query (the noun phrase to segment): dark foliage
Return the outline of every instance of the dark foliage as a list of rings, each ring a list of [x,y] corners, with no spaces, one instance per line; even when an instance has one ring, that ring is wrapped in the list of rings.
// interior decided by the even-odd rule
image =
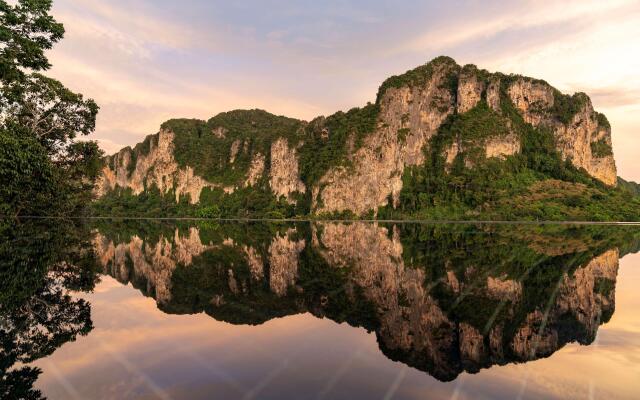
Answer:
[[[62,83],[38,73],[51,67],[44,52],[63,37],[64,29],[50,14],[51,0],[19,0],[13,4],[0,0],[0,108],[2,112],[0,123],[0,138],[2,145],[0,152],[0,171],[3,187],[0,191],[0,215],[83,214],[91,198],[92,180],[96,177],[102,153],[95,142],[76,142],[77,135],[87,135],[94,130],[98,107],[95,102],[69,90]]]

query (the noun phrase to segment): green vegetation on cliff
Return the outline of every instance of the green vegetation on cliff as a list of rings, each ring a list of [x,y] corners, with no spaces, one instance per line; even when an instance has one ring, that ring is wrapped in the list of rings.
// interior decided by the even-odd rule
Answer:
[[[174,133],[174,156],[180,168],[191,167],[198,176],[219,187],[203,189],[198,205],[189,205],[186,197],[176,204],[173,192],[162,194],[147,187],[145,196],[135,196],[125,190],[116,189],[95,204],[98,214],[117,215],[165,215],[214,217],[315,217],[312,198],[315,192],[317,205],[323,205],[322,190],[330,183],[327,173],[334,167],[345,167],[346,174],[355,173],[358,161],[354,156],[369,136],[388,126],[380,117],[383,96],[392,88],[421,88],[439,71],[439,95],[428,99],[430,108],[449,115],[423,148],[425,162],[392,173],[402,175],[402,188],[397,202],[389,195],[388,205],[377,210],[372,209],[360,216],[383,218],[527,220],[640,220],[640,201],[628,190],[606,186],[561,154],[554,126],[570,123],[590,102],[584,93],[564,95],[541,80],[521,76],[487,72],[469,64],[461,68],[449,57],[438,57],[429,63],[386,80],[379,89],[376,103],[315,119],[309,122],[274,115],[262,110],[237,110],[220,114],[207,121],[181,119],[167,121],[161,128]],[[305,193],[293,192],[291,199],[277,198],[271,187],[271,147],[281,137],[298,162],[297,172],[291,164],[291,173],[305,185]],[[537,90],[551,97],[552,107],[534,101],[530,106],[530,113],[547,121],[534,127],[511,100],[510,90],[515,83],[534,84]],[[480,101],[463,114],[457,111],[459,85],[463,76],[466,83],[477,81],[481,86]],[[607,136],[591,143],[591,153],[599,159],[613,154]],[[264,158],[264,169],[253,185],[247,188],[245,184],[252,162],[259,156]],[[404,145],[412,130],[404,125],[409,123],[409,114],[403,114],[397,134],[398,145]],[[153,136],[130,151],[132,160],[148,152]],[[610,132],[610,124],[604,115],[594,112],[591,117],[596,120],[599,128]],[[487,156],[489,146],[508,147],[507,155]],[[322,216],[349,218],[356,217],[349,209]],[[284,177],[286,185],[298,191],[298,186]],[[487,91],[494,90],[490,106]],[[133,169],[133,161],[129,166],[129,175]],[[379,179],[390,179],[382,174]]]
[[[444,173],[445,168],[445,161],[449,147],[455,144],[458,150],[458,156],[456,156],[456,164],[464,165],[464,160],[470,160],[480,161],[484,156],[484,141],[490,138],[503,137],[509,134],[508,121],[498,113],[489,108],[485,101],[481,101],[477,106],[465,113],[451,115],[440,127],[437,134],[431,140],[428,147],[428,159],[431,163],[431,167],[436,168]]]
[[[376,104],[379,104],[386,91],[391,88],[414,87],[423,87],[432,77],[437,66],[444,66],[453,72],[457,72],[460,68],[452,58],[445,56],[440,56],[423,65],[396,76],[392,76],[386,79],[379,88],[376,99]],[[452,74],[447,81],[450,85],[453,92],[457,84],[456,76]]]
[[[597,141],[590,144],[592,153],[594,156],[600,158],[613,155],[612,146],[607,143],[605,139],[601,139]]]
[[[554,104],[551,111],[558,119],[558,120],[564,124],[570,123],[573,118],[584,106],[588,100],[588,96],[584,93],[576,93],[572,95],[562,94],[559,90],[554,90]]]
[[[627,181],[620,177],[618,177],[618,186],[623,189],[637,196],[640,196],[640,184],[637,183],[632,181]]]
[[[191,166],[196,174],[211,182],[226,185],[233,185],[243,180],[249,168],[252,156],[259,153],[266,157],[268,166],[271,145],[278,137],[285,137],[293,146],[303,138],[303,122],[298,120],[271,114],[265,111],[257,110],[237,110],[219,114],[206,122],[200,120],[178,119],[165,122],[161,128],[174,133],[174,156],[179,166],[184,167]]]
[[[300,176],[306,187],[313,187],[319,180],[329,169],[338,165],[344,165],[348,163],[349,155],[361,147],[365,136],[375,130],[379,109],[378,105],[369,103],[365,107],[352,109],[345,113],[340,111],[326,118],[322,117],[311,122],[307,130],[307,138],[300,150]]]
[[[385,219],[406,218],[429,219],[542,220],[636,221],[640,219],[640,199],[632,197],[626,190],[609,187],[588,175],[586,171],[575,168],[569,160],[563,160],[557,148],[553,134],[547,127],[535,127],[526,123],[507,95],[507,89],[515,77],[501,76],[500,115],[492,110],[483,98],[472,110],[462,114],[453,114],[443,123],[425,150],[426,160],[425,165],[406,168],[403,177],[403,186],[398,207],[393,207],[391,198],[389,205],[379,210],[378,217]],[[511,132],[518,136],[522,151],[502,159],[485,157],[484,140],[488,137],[501,137]],[[579,93],[571,97],[556,93],[553,114],[559,120],[570,120],[584,104],[587,95]],[[611,155],[611,147],[603,140],[591,144],[597,157]],[[446,164],[447,149],[455,142],[458,146],[458,153],[450,166]],[[600,114],[598,123],[609,125],[605,117]]]

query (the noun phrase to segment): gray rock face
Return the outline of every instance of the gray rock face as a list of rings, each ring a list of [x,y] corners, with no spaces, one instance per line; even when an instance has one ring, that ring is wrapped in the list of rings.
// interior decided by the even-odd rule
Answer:
[[[463,69],[459,77],[457,96],[457,109],[458,113],[464,113],[476,106],[481,99],[482,93],[484,86],[478,79],[478,77],[475,71],[470,71]]]
[[[203,189],[220,187],[228,194],[241,187],[255,186],[263,175],[268,174],[269,188],[276,197],[283,197],[290,203],[294,203],[294,193],[312,192],[311,212],[326,213],[350,211],[357,215],[362,215],[390,203],[397,204],[402,187],[402,175],[406,167],[423,164],[429,142],[449,115],[467,113],[483,101],[496,113],[503,113],[504,101],[510,101],[526,122],[536,127],[547,127],[553,132],[560,155],[607,185],[616,185],[617,173],[613,155],[593,154],[592,145],[597,142],[611,147],[611,129],[602,125],[587,96],[568,122],[561,122],[555,114],[559,93],[545,82],[522,77],[514,77],[482,71],[473,66],[460,67],[453,62],[433,61],[431,74],[423,80],[389,87],[380,95],[375,129],[364,137],[362,145],[355,151],[353,134],[347,141],[347,162],[331,168],[311,187],[306,187],[300,176],[298,150],[303,143],[290,144],[285,137],[277,137],[269,143],[270,148],[253,155],[245,177],[234,184],[222,187],[195,174],[193,166],[179,167],[174,158],[174,132],[161,130],[152,140],[148,154],[135,154],[127,147],[112,157],[110,165],[104,168],[94,191],[99,198],[118,187],[130,188],[135,195],[156,185],[162,194],[175,189],[176,200],[187,194],[192,204],[198,203]],[[503,158],[521,152],[521,138],[514,132],[510,122],[505,122],[511,134],[490,136],[481,143],[487,158]],[[249,141],[234,140],[226,159],[237,164],[240,152],[246,153]],[[454,143],[444,150],[447,163],[451,164],[457,155],[465,150],[462,143]],[[223,127],[215,127],[210,134],[220,139],[226,138],[229,132]],[[325,128],[319,134],[325,144],[332,134]],[[473,162],[466,166],[473,169]]]
[[[487,88],[486,95],[487,99],[487,103],[491,109],[497,112],[500,112],[500,78],[492,78]]]
[[[134,194],[138,195],[151,186],[156,186],[162,193],[166,193],[175,188],[175,197],[177,203],[181,195],[188,195],[190,203],[195,204],[199,202],[201,191],[206,187],[214,187],[218,186],[196,175],[191,167],[180,168],[174,158],[174,148],[173,141],[175,136],[172,132],[161,130],[150,142],[150,148],[147,154],[136,154],[137,158],[132,172],[129,172],[132,155],[132,150],[128,148],[123,149],[113,157],[114,169],[108,165],[104,167],[95,187],[95,193],[99,198],[117,187],[125,189],[130,188]]]
[[[137,195],[155,185],[164,195],[174,188],[176,203],[182,195],[187,195],[191,204],[198,204],[203,188],[220,188],[226,193],[230,194],[236,190],[237,186],[225,186],[210,182],[194,173],[194,169],[189,166],[182,168],[178,166],[174,156],[174,132],[162,130],[150,140],[150,151],[146,154],[136,154],[135,165],[131,168],[133,150],[126,148],[113,156],[113,165],[105,165],[97,180],[94,192],[97,197],[101,197],[118,187],[125,189],[130,188],[133,194]],[[304,193],[305,187],[299,177],[296,149],[290,147],[285,139],[278,139],[271,147],[270,184],[275,196],[283,196],[292,203],[292,192]],[[258,152],[253,158],[245,180],[239,186],[254,186],[265,172],[265,157]],[[234,141],[231,148],[230,161],[234,162],[240,149],[241,141]]]
[[[291,202],[293,202],[292,195],[295,192],[304,193],[306,189],[304,183],[300,180],[298,168],[298,160],[297,153],[295,148],[290,148],[286,139],[281,138],[272,143],[271,149],[270,188],[277,197],[283,196]]]
[[[291,229],[283,236],[276,236],[269,247],[270,277],[270,290],[278,296],[284,296],[289,288],[294,286],[297,280],[298,274],[299,253],[305,248],[305,240],[292,240],[291,238],[294,234],[296,230]]]
[[[520,79],[510,86],[508,92],[510,98],[525,120],[535,126],[545,126],[551,128],[555,134],[557,148],[565,159],[569,159],[577,168],[583,168],[592,176],[608,185],[615,186],[617,182],[617,171],[613,155],[598,157],[592,153],[591,144],[603,139],[607,145],[611,146],[611,133],[610,128],[599,125],[596,114],[589,98],[585,94],[582,106],[567,124],[563,123],[552,118],[549,111],[555,105],[554,89],[547,84]]]
[[[252,159],[247,178],[245,182],[245,186],[254,186],[262,176],[264,172],[265,168],[265,157],[261,153],[257,153]]]
[[[536,126],[540,125],[544,121],[541,115],[536,110],[547,109],[552,107],[554,103],[554,95],[551,87],[543,83],[528,81],[530,80],[520,79],[513,83],[507,90],[509,97],[517,109],[521,111],[523,117],[526,122]]]
[[[321,254],[335,267],[350,265],[353,269],[349,279],[354,285],[362,289],[364,297],[375,305],[380,314],[379,339],[385,348],[395,351],[414,351],[433,361],[433,363],[444,370],[437,372],[445,375],[451,373],[447,360],[448,356],[446,352],[455,344],[455,325],[451,322],[423,284],[425,280],[425,275],[422,269],[407,268],[402,260],[402,246],[396,232],[390,239],[388,229],[364,223],[357,223],[349,225],[327,223],[322,225],[322,233],[317,242],[323,250]]]
[[[236,140],[232,143],[230,151],[230,163],[232,163],[234,162],[239,151],[240,150],[241,142],[240,140]]]
[[[505,136],[495,136],[487,138],[484,142],[482,146],[484,149],[486,158],[497,158],[504,159],[505,157],[519,153],[521,149],[521,144],[520,139],[516,134],[511,133]],[[457,155],[465,150],[460,143],[456,141],[451,144],[445,151],[445,158],[448,169],[454,161]],[[466,167],[473,168],[473,163],[469,162],[469,160],[465,160]]]
[[[168,303],[171,299],[171,278],[177,264],[190,265],[193,258],[201,254],[211,247],[203,244],[200,240],[198,228],[191,228],[188,235],[182,237],[176,228],[173,242],[162,236],[157,243],[146,243],[136,235],[127,243],[121,243],[117,244],[98,233],[94,240],[94,248],[105,273],[109,274],[121,282],[126,283],[130,281],[146,281],[146,292],[151,294],[160,303]]]
[[[487,158],[493,158],[491,157],[502,158],[519,153],[521,149],[521,144],[519,138],[514,134],[510,134],[503,137],[492,137],[485,141],[484,145],[485,149],[485,154]]]
[[[388,204],[389,194],[397,203],[402,186],[402,172],[406,166],[417,165],[424,162],[423,148],[434,134],[447,116],[455,111],[455,100],[446,85],[447,74],[451,72],[451,65],[444,64],[437,67],[429,81],[422,87],[389,88],[384,94],[380,102],[380,112],[377,130],[365,139],[365,143],[351,158],[353,162],[353,168],[340,167],[332,169],[320,180],[319,187],[314,189],[314,211],[319,213],[349,210],[358,215]],[[397,133],[402,129],[409,129],[408,133],[403,141]]]
[[[505,326],[497,323],[486,333],[468,323],[451,320],[425,284],[425,271],[430,267],[418,268],[406,266],[402,257],[403,247],[396,231],[390,235],[386,228],[367,223],[340,224],[322,223],[313,244],[333,268],[351,267],[350,282],[361,289],[364,297],[374,304],[379,315],[380,327],[377,333],[383,348],[392,353],[409,354],[431,368],[430,373],[450,379],[462,370],[475,371],[496,363],[503,364],[515,359],[524,361],[550,355],[564,345],[556,321],[571,315],[585,330],[585,335],[577,338],[581,343],[588,343],[594,339],[603,314],[614,309],[614,292],[601,293],[596,285],[603,278],[615,283],[618,266],[618,249],[612,249],[603,253],[572,273],[564,273],[557,293],[549,309],[544,311],[545,302],[527,316],[511,338],[505,342]],[[462,283],[453,271],[449,269],[443,282],[453,293],[469,295],[473,287],[487,296],[503,302],[508,322],[513,316],[515,307],[523,301],[523,287],[520,281],[508,279],[504,276],[486,276],[484,287],[473,281]],[[465,280],[473,278],[475,270],[465,271]]]

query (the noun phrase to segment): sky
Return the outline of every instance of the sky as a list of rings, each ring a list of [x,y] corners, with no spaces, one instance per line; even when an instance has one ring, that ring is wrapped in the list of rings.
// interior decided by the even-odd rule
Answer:
[[[48,73],[72,89],[96,100],[100,107],[96,132],[92,136],[108,154],[141,141],[145,136],[157,132],[161,123],[171,118],[209,118],[224,110],[259,108],[275,113],[307,120],[374,101],[378,86],[389,76],[407,71],[440,55],[452,56],[460,65],[471,63],[491,71],[521,74],[543,79],[565,93],[587,92],[597,110],[606,114],[612,124],[614,152],[620,177],[640,181],[640,135],[636,135],[640,117],[640,1],[620,0],[596,1],[430,1],[333,0],[319,1],[106,0],[54,0],[53,16],[65,25],[66,35],[48,54],[53,67]]]

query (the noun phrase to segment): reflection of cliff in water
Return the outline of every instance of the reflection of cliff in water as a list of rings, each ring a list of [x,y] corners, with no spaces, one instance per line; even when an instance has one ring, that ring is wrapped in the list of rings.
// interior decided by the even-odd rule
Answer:
[[[530,360],[548,356],[569,342],[592,343],[600,324],[609,320],[614,310],[614,290],[620,252],[636,251],[632,234],[623,228],[588,226],[584,227],[486,226],[389,225],[362,223],[324,223],[274,225],[258,224],[231,224],[144,230],[140,235],[134,232],[117,241],[102,229],[94,244],[105,271],[123,283],[129,282],[155,299],[162,310],[171,313],[205,312],[216,319],[238,324],[259,324],[276,317],[305,312],[375,331],[381,349],[388,357],[425,371],[441,380],[451,380],[463,371],[474,372],[492,365]]]

